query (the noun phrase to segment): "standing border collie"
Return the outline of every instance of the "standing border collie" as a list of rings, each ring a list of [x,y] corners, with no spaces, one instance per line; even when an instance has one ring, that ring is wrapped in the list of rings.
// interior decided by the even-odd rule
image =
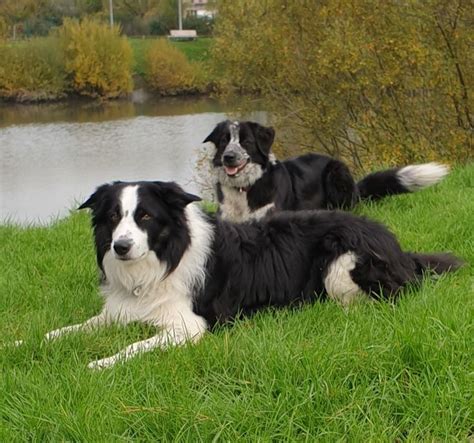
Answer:
[[[391,195],[413,192],[439,182],[448,172],[448,167],[435,163],[413,165],[372,173],[356,183],[347,167],[343,162],[324,155],[316,154],[307,154],[281,162],[276,161],[270,150],[275,136],[273,128],[263,126],[254,122],[232,122],[228,120],[218,124],[204,141],[213,143],[216,148],[212,164],[218,199],[220,206],[219,214],[224,219],[236,222],[244,222],[251,219],[258,219],[273,211],[284,210],[329,209],[339,208],[350,209],[360,200],[369,199],[376,200]]]
[[[133,321],[145,322],[161,329],[156,336],[130,345],[113,356],[89,363],[89,368],[102,368],[130,358],[138,353],[199,340],[209,327],[270,306],[280,307],[311,301],[325,295],[345,305],[359,296],[382,297],[396,296],[405,285],[419,281],[425,269],[441,273],[460,267],[461,261],[448,254],[427,255],[403,252],[394,236],[380,224],[340,211],[314,211],[282,212],[258,222],[236,224],[208,217],[193,203],[200,198],[185,192],[176,184],[160,182],[114,183],[101,186],[80,208],[91,208],[98,264],[105,277],[101,290],[105,300],[101,313],[83,323],[55,330],[45,335],[48,340],[73,331],[86,330],[111,322],[126,324]]]

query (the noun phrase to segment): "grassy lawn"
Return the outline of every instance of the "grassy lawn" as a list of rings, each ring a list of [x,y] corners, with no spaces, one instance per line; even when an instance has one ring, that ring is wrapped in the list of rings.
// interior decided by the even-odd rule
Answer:
[[[190,61],[205,61],[208,57],[208,51],[212,42],[212,38],[201,37],[194,41],[171,41],[172,44],[183,52]],[[152,38],[143,39],[139,38],[128,38],[134,54],[134,72],[141,75],[144,75],[144,62],[146,51],[156,39]]]
[[[138,325],[125,328],[112,327],[89,334],[75,334],[54,343],[43,343],[41,335],[51,329],[82,321],[99,311],[96,266],[87,213],[76,213],[48,228],[0,227],[2,250],[0,257],[0,329],[3,344],[22,338],[27,342],[20,348],[4,347],[1,354],[0,401],[0,441],[129,441],[228,441],[313,440],[334,441],[472,441],[474,429],[473,403],[474,235],[474,164],[453,172],[443,184],[417,194],[394,197],[378,204],[360,206],[358,212],[385,222],[399,237],[405,248],[418,251],[451,250],[472,264],[457,273],[426,282],[420,290],[409,292],[396,304],[382,303],[357,304],[346,311],[330,302],[320,303],[297,310],[269,311],[208,336],[195,346],[150,353],[101,373],[86,370],[88,361],[114,353],[125,345],[154,333],[149,328]]]

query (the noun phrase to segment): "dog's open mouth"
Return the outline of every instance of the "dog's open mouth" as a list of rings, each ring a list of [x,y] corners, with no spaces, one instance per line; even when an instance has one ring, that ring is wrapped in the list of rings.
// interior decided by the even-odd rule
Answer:
[[[229,166],[225,165],[223,166],[225,171],[228,176],[235,176],[244,169],[247,164],[247,160],[244,160],[240,165],[234,166]]]

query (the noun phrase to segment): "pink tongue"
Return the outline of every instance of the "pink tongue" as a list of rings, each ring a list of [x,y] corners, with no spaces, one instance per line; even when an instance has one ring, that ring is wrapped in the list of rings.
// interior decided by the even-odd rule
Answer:
[[[236,174],[237,173],[239,168],[237,167],[233,167],[225,166],[225,170],[227,174],[227,175],[231,175],[231,176]]]

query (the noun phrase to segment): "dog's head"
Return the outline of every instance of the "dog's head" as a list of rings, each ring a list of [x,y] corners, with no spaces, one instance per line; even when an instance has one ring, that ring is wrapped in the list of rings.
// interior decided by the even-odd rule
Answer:
[[[229,185],[238,187],[251,185],[260,177],[272,158],[271,149],[275,134],[274,128],[263,126],[255,122],[245,122],[231,121],[227,120],[219,123],[203,142],[212,142],[216,148],[213,160],[213,165],[218,173],[219,181],[224,182]]]
[[[164,263],[168,272],[173,272],[190,243],[190,238],[186,220],[185,207],[190,203],[201,199],[185,192],[177,184],[170,182],[115,182],[100,186],[78,209],[90,208],[92,212],[92,223],[94,230],[98,264],[104,271],[103,264],[104,256],[109,252],[112,259],[116,260],[124,265],[142,260],[151,254],[155,254],[159,261]]]

